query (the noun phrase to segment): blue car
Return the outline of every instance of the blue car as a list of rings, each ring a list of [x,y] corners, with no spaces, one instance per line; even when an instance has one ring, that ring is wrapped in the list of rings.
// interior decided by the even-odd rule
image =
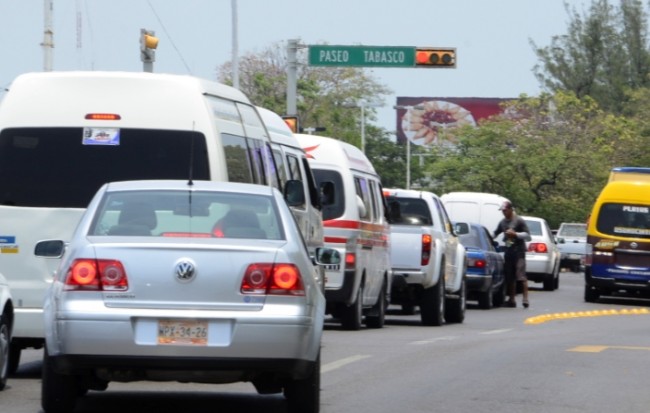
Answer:
[[[489,231],[483,226],[477,223],[455,222],[454,226],[455,230],[467,252],[467,300],[478,300],[479,307],[483,309],[489,309],[494,306],[498,307],[502,305],[505,299],[504,257],[496,249],[497,243],[491,236]]]

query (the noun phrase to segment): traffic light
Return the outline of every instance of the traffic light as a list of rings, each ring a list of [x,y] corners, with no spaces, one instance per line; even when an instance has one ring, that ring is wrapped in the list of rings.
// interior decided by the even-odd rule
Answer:
[[[455,48],[416,48],[416,56],[415,54],[416,67],[429,68],[456,68],[456,52]]]
[[[155,50],[157,47],[159,39],[155,36],[155,32],[141,29],[140,43],[141,55],[141,61],[145,63],[151,63],[155,61]]]
[[[291,130],[294,134],[299,132],[299,124],[298,117],[296,116],[282,116],[283,119],[287,125]]]

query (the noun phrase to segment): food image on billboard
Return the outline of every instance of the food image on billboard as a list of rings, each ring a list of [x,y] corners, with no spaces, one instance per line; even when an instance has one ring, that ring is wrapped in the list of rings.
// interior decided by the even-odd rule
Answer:
[[[454,129],[467,125],[476,126],[478,121],[487,117],[499,114],[503,112],[501,104],[510,99],[494,98],[429,98],[397,97],[397,143],[406,143],[407,140],[416,145],[427,146],[442,144],[453,144],[456,140]]]

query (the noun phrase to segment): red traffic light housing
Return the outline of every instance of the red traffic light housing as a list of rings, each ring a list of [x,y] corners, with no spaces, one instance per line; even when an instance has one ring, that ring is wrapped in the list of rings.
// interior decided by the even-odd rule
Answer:
[[[456,52],[455,48],[416,48],[416,53],[415,57],[416,67],[439,68],[456,68]]]
[[[291,130],[294,134],[299,132],[299,121],[297,116],[282,116],[283,119],[287,125]]]

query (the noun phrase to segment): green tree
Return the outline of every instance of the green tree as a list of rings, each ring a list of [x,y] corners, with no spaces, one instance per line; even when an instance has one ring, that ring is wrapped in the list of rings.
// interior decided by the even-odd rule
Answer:
[[[382,96],[392,93],[387,87],[381,84],[363,69],[354,67],[312,67],[304,64],[298,66],[297,85],[297,111],[302,127],[326,127],[324,134],[353,144],[361,148],[360,109],[348,106],[361,101],[371,102],[380,101]],[[281,43],[277,43],[259,53],[249,53],[239,58],[239,88],[256,104],[280,114],[286,113],[287,66],[286,51]],[[232,85],[232,62],[227,62],[217,69],[219,81]],[[376,120],[376,110],[367,106],[364,112],[366,124]],[[307,50],[303,48],[298,50],[298,61],[306,61]],[[378,129],[367,133],[369,138],[377,135]]]
[[[466,190],[498,193],[509,198],[519,206],[519,211],[525,214],[545,217],[553,227],[564,221],[584,221],[588,215],[595,199],[606,180],[611,167],[620,165],[616,154],[636,138],[634,125],[625,118],[605,113],[592,98],[579,99],[573,94],[560,92],[554,95],[545,94],[539,97],[522,97],[507,106],[503,115],[481,122],[478,128],[466,127],[459,134],[459,143],[456,147],[438,148],[438,157],[430,170],[434,192],[444,193],[456,190]]]
[[[596,0],[591,3],[589,10],[581,14],[574,8],[565,7],[570,18],[567,34],[554,36],[549,46],[539,47],[530,41],[540,61],[533,69],[542,86],[551,92],[570,91],[580,98],[589,96],[596,100],[603,109],[618,113],[622,111],[628,90],[648,85],[650,81],[650,53],[648,49],[648,39],[647,14],[640,0],[621,0],[619,8],[613,6],[606,0]]]

